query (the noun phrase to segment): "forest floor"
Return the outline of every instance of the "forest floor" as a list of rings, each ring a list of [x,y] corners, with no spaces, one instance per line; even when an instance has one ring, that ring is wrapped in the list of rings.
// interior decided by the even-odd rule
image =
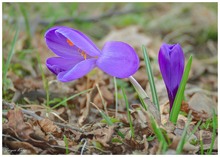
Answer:
[[[2,22],[3,26],[2,39],[3,52],[2,109],[2,137],[3,145],[2,154],[17,154],[21,155],[32,154],[166,154],[176,154],[177,150],[181,150],[180,154],[218,154],[218,128],[217,124],[218,114],[218,78],[217,19],[217,3],[17,3],[3,3]],[[44,38],[45,31],[55,25],[65,25],[79,30],[87,34],[101,49],[106,41],[123,41],[134,47],[140,59],[140,68],[133,76],[140,84],[150,97],[152,97],[141,46],[145,46],[149,55],[160,106],[161,123],[158,127],[166,141],[167,146],[164,150],[160,140],[150,125],[147,113],[142,107],[137,94],[128,79],[115,79],[96,68],[87,75],[77,80],[67,83],[59,82],[56,78],[47,68],[45,64],[46,59],[54,55],[46,46]],[[185,61],[193,54],[193,60],[178,120],[175,125],[169,121],[169,103],[165,85],[162,79],[157,59],[160,46],[163,42],[170,43],[180,43],[185,53]],[[134,132],[134,137],[132,137],[122,88],[127,95]],[[184,145],[179,148],[184,136],[185,138]],[[189,113],[193,116],[191,122],[188,117]],[[117,87],[117,95],[115,91],[115,82]]]

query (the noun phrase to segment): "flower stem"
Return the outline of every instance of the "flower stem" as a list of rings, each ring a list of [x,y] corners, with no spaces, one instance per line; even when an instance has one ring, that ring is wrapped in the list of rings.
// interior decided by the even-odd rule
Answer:
[[[116,110],[115,114],[115,118],[117,118],[118,110],[118,95],[117,82],[116,77],[113,77],[114,81],[115,95],[115,110]]]

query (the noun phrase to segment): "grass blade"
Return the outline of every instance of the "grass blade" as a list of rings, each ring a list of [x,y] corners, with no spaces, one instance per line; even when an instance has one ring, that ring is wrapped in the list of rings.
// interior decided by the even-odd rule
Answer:
[[[202,121],[203,120],[200,120],[193,129],[187,139],[188,141],[190,139],[191,135],[195,133],[198,129],[198,128],[200,125]]]
[[[202,136],[202,132],[200,132],[200,141],[199,139],[200,143],[200,154],[203,155],[204,155],[204,148],[203,144],[204,146]]]
[[[112,120],[102,111],[100,109],[100,113],[103,118],[104,119],[105,119],[107,124],[110,126],[114,125],[113,124]]]
[[[112,127],[113,123],[109,116],[107,115],[94,104],[95,103],[90,102],[92,105],[96,107],[96,108],[100,113],[102,117],[110,127],[111,125]]]
[[[3,68],[2,66],[3,70],[3,82],[5,86],[6,84],[7,75],[7,71],[8,71],[11,60],[14,53],[15,44],[17,40],[18,36],[19,33],[17,32],[19,32],[18,29],[17,29],[12,42],[10,51],[9,52],[8,57],[6,61],[6,64],[2,64]]]
[[[152,68],[151,67],[150,62],[145,46],[142,46],[143,56],[144,54],[144,59],[146,67],[146,71],[148,76],[149,81],[152,95],[153,101],[159,111],[160,111],[160,108],[158,99],[157,92],[155,86],[154,77],[152,72]]]
[[[45,76],[44,71],[42,66],[40,57],[38,53],[37,54],[36,56],[40,70],[43,83],[44,89],[46,93],[46,105],[48,110],[49,108],[49,100],[50,102],[49,93],[49,86],[48,81]]]
[[[95,103],[89,102],[94,106],[95,106],[100,113],[102,117],[106,122],[109,126],[115,125],[114,124],[111,118],[107,115],[94,104]],[[124,139],[125,137],[125,135],[117,129],[116,130],[116,131],[120,137]]]
[[[65,144],[66,152],[66,154],[70,154],[69,153],[68,140],[66,136],[64,134],[64,139],[63,139]]]
[[[176,152],[178,154],[180,154],[182,152],[185,142],[186,142],[187,130],[189,126],[192,119],[191,117],[191,113],[190,111],[187,120],[188,118],[188,120],[185,126],[180,140],[177,147]]]
[[[191,55],[188,61],[185,69],[184,72],[181,82],[176,95],[173,105],[170,115],[170,121],[174,123],[175,125],[180,111],[181,104],[183,99],[185,87],[187,82],[189,73],[191,68],[192,61],[192,57]]]
[[[215,140],[217,127],[218,123],[217,124],[217,119],[214,109],[213,112],[213,126],[212,139],[209,151],[208,152],[209,155],[213,154],[212,153],[213,148]]]
[[[69,100],[70,100],[80,95],[90,91],[93,89],[91,88],[92,89],[88,89],[78,93],[69,97],[65,99],[59,103],[52,107],[52,109],[54,109],[58,107],[63,104]]]
[[[133,139],[134,137],[134,130],[132,122],[130,113],[129,109],[129,105],[126,94],[123,88],[122,87],[122,91],[126,106],[128,119],[130,125],[131,135]]]
[[[150,118],[151,125],[155,135],[156,135],[156,136],[162,147],[162,152],[165,152],[168,147],[168,145],[164,136],[162,132],[159,127],[158,127],[156,122],[152,116]]]
[[[29,48],[31,45],[31,29],[29,28],[31,28],[29,23],[28,14],[25,7],[24,8],[23,4],[21,4],[19,5],[20,9],[20,10],[24,18],[26,30],[28,35],[28,37],[27,44]]]

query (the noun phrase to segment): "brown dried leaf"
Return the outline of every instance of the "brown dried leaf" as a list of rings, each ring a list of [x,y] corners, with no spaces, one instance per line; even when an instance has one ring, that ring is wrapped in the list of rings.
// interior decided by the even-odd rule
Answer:
[[[147,140],[146,139],[146,135],[143,135],[143,136],[144,149],[143,150],[144,154],[147,154],[149,151],[149,144]]]
[[[143,150],[145,148],[145,144],[141,142],[139,142],[132,138],[128,139],[125,138],[125,141],[128,146],[129,144],[130,150],[130,151],[141,150]]]
[[[212,132],[204,130],[200,130],[202,137],[203,143],[204,145],[208,144],[210,147],[210,145],[212,138]]]
[[[82,109],[81,110],[82,115],[79,117],[78,122],[78,123],[81,127],[84,121],[85,121],[89,114],[90,108],[90,102],[91,98],[89,93],[88,92],[86,96],[87,98],[86,106]]]
[[[103,97],[106,101],[108,104],[112,104],[114,101],[114,97],[113,92],[112,92],[105,86],[101,86],[100,89]]]
[[[189,141],[186,141],[186,142],[183,147],[183,151],[187,152],[191,154],[195,154],[199,149],[199,146],[195,146],[189,143]],[[179,136],[172,136],[173,139],[171,145],[168,147],[174,150],[176,150],[177,147],[181,139],[181,135]]]
[[[168,120],[167,121],[164,125],[165,126],[161,126],[163,129],[164,127],[167,132],[168,133],[172,133],[174,131],[175,127],[175,125],[171,122]]]
[[[94,139],[101,143],[103,146],[108,147],[109,147],[109,146],[108,142],[110,141],[112,136],[114,132],[114,126],[109,126],[111,127],[106,128],[108,127],[98,129],[93,131],[92,130],[92,134],[94,134]]]
[[[10,149],[11,152],[17,151],[23,154],[37,154],[37,149],[30,144],[31,143],[16,141],[11,141],[7,140],[5,141],[4,141],[6,146]]]
[[[8,121],[8,123],[4,125],[4,129],[10,128],[11,129],[16,133],[18,137],[22,139],[26,139],[30,138],[29,135],[34,132],[32,128],[29,124],[24,122],[23,115],[23,114],[19,108],[15,108],[14,110],[9,110],[7,115],[9,123]]]
[[[199,148],[199,146],[195,146],[189,143],[189,141],[188,141],[184,144],[183,151],[190,153],[188,154],[196,154],[194,153],[198,152]]]
[[[44,132],[48,134],[48,133],[52,133],[54,135],[60,134],[61,132],[61,130],[58,126],[54,125],[54,124],[51,120],[47,119],[42,119],[44,120],[38,120],[38,123],[40,127],[41,127]]]
[[[156,116],[152,114],[145,110],[141,105],[137,104],[133,104],[132,107],[133,108],[135,109],[134,114],[136,111],[137,115],[136,117],[135,115],[135,119],[132,121],[137,121],[136,125],[138,125],[138,123],[141,127],[142,128],[146,128],[147,125],[151,131],[152,133],[153,131],[153,130],[151,126],[150,116],[154,116],[152,117]],[[157,121],[157,123],[160,127],[161,122],[159,120],[159,124]],[[156,120],[158,120],[157,118]]]
[[[187,107],[193,111],[192,114],[194,118],[194,119],[198,120],[202,119],[204,120],[210,118],[214,117],[213,116],[213,108],[218,114],[217,108],[217,104],[211,99],[204,94],[200,93],[197,93],[193,95],[191,99],[190,99],[188,103],[189,107]]]
[[[206,65],[199,60],[195,58],[194,59],[192,65],[192,67],[190,71],[191,71],[190,74],[190,76],[189,77],[194,80],[195,79],[196,79],[202,75],[205,71],[207,65]]]
[[[153,145],[154,146],[149,149],[149,154],[152,155],[156,155],[159,149],[159,143],[157,143]]]

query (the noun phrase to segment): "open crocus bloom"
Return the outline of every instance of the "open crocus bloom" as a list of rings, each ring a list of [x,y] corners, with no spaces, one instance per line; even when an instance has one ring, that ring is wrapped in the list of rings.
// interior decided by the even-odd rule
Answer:
[[[181,81],[184,69],[184,56],[183,51],[180,45],[179,44],[175,44],[171,45],[169,44],[163,43],[159,51],[158,60],[160,68],[161,73],[166,86],[169,99],[170,103],[170,111],[171,111],[176,94],[178,90],[179,85]]]
[[[79,78],[85,75],[97,66],[99,68],[110,75],[120,78],[125,78],[130,76],[135,73],[138,69],[139,65],[139,59],[134,49],[126,43],[114,41],[106,43],[101,51],[86,35],[79,31],[74,29],[63,26],[57,26],[51,28],[45,33],[45,37],[46,43],[49,49],[55,53],[59,57],[52,57],[47,59],[46,64],[50,71],[57,75],[57,79],[63,82],[68,82]]]

